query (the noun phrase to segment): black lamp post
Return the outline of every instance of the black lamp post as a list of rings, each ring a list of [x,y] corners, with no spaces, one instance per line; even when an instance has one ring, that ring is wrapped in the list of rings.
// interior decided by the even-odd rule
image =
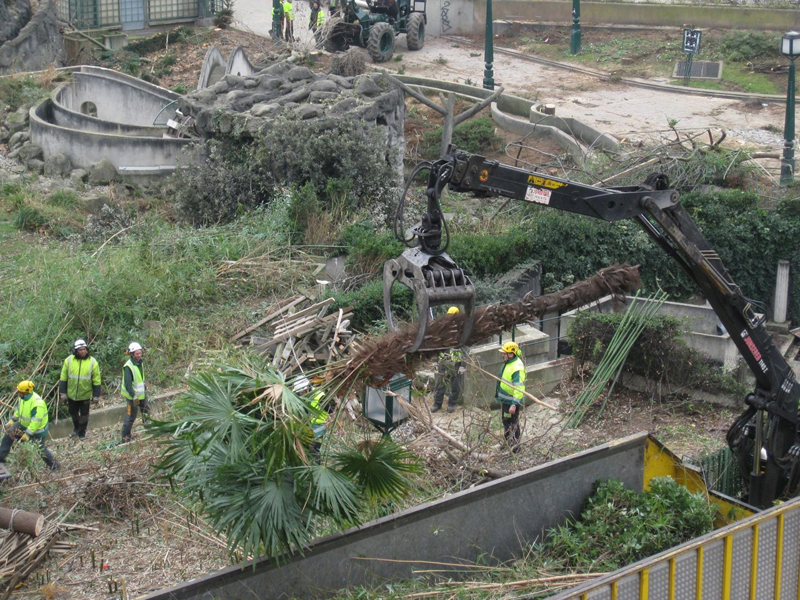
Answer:
[[[483,88],[493,90],[495,85],[493,77],[493,28],[492,5],[492,0],[487,0],[485,37],[485,67],[483,83]]]
[[[409,411],[398,398],[409,404],[411,403],[411,392],[412,382],[401,375],[395,375],[390,381],[388,386],[377,388],[366,386],[362,395],[363,415],[387,437],[396,427],[409,418]]]
[[[784,34],[782,38],[781,53],[790,60],[785,117],[783,157],[781,163],[780,183],[785,186],[794,180],[794,168],[795,164],[794,155],[795,121],[795,60],[800,54],[800,33],[793,30]]]

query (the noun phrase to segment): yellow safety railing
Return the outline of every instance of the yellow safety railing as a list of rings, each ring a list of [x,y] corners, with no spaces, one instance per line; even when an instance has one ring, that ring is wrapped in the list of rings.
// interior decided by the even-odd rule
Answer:
[[[677,547],[555,596],[550,600],[728,600],[747,597],[751,600],[800,600],[800,497],[715,531]],[[749,576],[749,587],[739,584]],[[657,573],[660,582],[658,586],[653,586]],[[721,560],[717,559],[721,542]],[[686,585],[693,580],[694,585]]]

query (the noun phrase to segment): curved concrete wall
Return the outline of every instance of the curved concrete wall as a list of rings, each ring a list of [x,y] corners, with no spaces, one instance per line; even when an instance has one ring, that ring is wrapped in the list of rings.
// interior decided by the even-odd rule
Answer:
[[[207,50],[200,73],[197,90],[201,90],[214,84],[223,78],[226,73],[227,66],[223,56],[216,46],[212,46]]]
[[[58,153],[62,153],[67,156],[75,167],[86,167],[103,159],[108,159],[118,170],[132,167],[144,170],[153,167],[174,167],[179,157],[190,141],[185,139],[119,135],[74,129],[60,126],[53,123],[52,100],[48,99],[30,109],[30,125],[31,141],[42,148],[45,158]]]
[[[246,55],[244,49],[240,46],[236,46],[228,59],[226,70],[226,74],[231,74],[239,76],[251,76],[258,72],[259,70],[251,64]]]
[[[147,127],[122,124],[104,120],[65,108],[60,102],[59,93],[63,87],[55,91],[52,106],[52,122],[59,127],[119,135],[148,136],[160,137],[165,129],[158,127]]]
[[[175,98],[169,98],[161,92],[161,88],[147,89],[131,85],[126,81],[96,73],[82,71],[74,73],[72,82],[62,88],[56,101],[64,107],[78,113],[84,112],[81,108],[85,103],[92,103],[96,108],[98,119],[128,125],[151,127],[154,119],[165,106]]]

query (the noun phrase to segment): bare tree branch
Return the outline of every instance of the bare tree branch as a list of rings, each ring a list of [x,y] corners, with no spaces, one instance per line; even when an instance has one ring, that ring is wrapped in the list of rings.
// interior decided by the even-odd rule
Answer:
[[[457,125],[475,115],[497,99],[504,92],[504,88],[501,86],[489,97],[456,116],[454,120],[454,125]]]

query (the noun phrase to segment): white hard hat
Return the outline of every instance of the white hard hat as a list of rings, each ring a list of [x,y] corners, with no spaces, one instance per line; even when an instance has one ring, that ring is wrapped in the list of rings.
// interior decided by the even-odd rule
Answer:
[[[143,350],[142,346],[137,342],[133,342],[128,345],[127,352],[132,355],[135,351],[139,350]]]
[[[76,350],[80,348],[86,348],[89,346],[88,345],[84,339],[77,339],[74,343],[74,350]]]
[[[293,383],[293,389],[294,393],[303,393],[309,390],[310,386],[310,382],[308,378],[302,377],[298,379]]]

